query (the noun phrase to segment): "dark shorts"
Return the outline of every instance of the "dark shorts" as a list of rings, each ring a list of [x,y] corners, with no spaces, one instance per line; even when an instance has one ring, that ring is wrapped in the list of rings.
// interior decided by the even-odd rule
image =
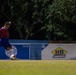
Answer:
[[[3,46],[6,50],[7,47],[11,47],[10,43],[7,41],[10,39],[6,38],[2,38],[1,40],[0,38],[0,47]]]

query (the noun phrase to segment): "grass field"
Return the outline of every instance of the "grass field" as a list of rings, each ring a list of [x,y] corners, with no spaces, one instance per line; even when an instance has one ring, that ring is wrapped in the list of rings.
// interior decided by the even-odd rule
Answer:
[[[0,60],[0,75],[76,75],[76,60],[18,60],[14,61],[10,60]]]

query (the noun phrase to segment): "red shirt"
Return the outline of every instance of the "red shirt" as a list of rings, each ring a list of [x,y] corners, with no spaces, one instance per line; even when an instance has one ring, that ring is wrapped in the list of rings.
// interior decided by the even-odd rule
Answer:
[[[8,29],[5,28],[5,27],[1,27],[3,28],[0,28],[0,39],[5,37],[8,38],[9,38],[9,34]]]

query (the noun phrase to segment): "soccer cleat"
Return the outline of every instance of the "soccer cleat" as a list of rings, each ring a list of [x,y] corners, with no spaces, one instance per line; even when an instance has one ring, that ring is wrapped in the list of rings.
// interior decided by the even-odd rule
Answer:
[[[9,58],[12,60],[20,60],[17,58],[11,57],[13,58]]]
[[[17,58],[11,58],[11,60],[20,60]]]

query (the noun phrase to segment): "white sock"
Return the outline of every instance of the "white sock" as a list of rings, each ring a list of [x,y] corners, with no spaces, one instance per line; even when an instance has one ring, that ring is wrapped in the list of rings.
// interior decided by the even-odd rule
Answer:
[[[13,54],[9,57],[12,58],[16,55]]]

